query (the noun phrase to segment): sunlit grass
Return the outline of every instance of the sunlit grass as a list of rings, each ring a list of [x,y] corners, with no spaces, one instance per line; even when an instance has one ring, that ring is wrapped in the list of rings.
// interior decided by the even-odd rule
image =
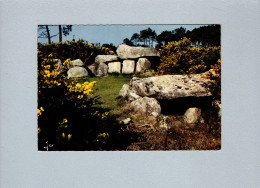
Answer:
[[[130,80],[131,80],[132,76],[122,75],[106,75],[108,76],[100,77],[89,77],[81,81],[90,81],[88,82],[96,81],[96,86],[95,84],[94,90],[95,96],[99,96],[100,98],[100,102],[102,102],[102,105],[101,103],[100,107],[108,109],[112,113],[118,108],[120,104],[120,100],[118,98],[118,94],[120,90],[124,84],[129,84]]]

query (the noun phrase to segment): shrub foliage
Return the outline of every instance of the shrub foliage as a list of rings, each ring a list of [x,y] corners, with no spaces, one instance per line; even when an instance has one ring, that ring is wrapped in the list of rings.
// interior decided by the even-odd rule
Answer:
[[[221,97],[221,61],[220,59],[216,62],[218,63],[211,66],[212,69],[208,72],[207,71],[206,78],[208,78],[214,82],[215,86],[213,89],[213,95],[218,99],[222,98]]]
[[[178,41],[169,42],[167,46],[160,49],[160,56],[161,62],[157,69],[157,75],[168,74],[181,74],[200,73],[204,72],[210,69],[212,65],[216,64],[220,56],[220,47],[197,47],[191,46],[191,40],[185,37]]]
[[[39,43],[38,45],[38,49],[40,52],[40,54],[37,54],[42,57],[46,57],[50,54],[52,54],[53,58],[60,59],[62,60],[60,61],[65,61],[66,59],[71,58],[72,60],[76,59],[80,59],[86,64],[84,65],[89,65],[93,63],[94,62],[94,58],[99,54],[108,54],[109,49],[105,47],[100,47],[93,43],[86,43],[82,40],[77,40],[79,41],[69,41],[56,43],[48,44],[43,44]]]
[[[39,53],[38,82],[38,149],[43,151],[47,141],[52,144],[54,144],[53,150],[94,150],[102,146],[110,135],[106,131],[106,126],[102,124],[107,117],[108,113],[101,109],[94,107],[98,102],[97,97],[94,97],[93,89],[96,82],[86,82],[82,83],[66,79],[66,67],[59,70],[57,68],[57,63],[53,58],[52,54],[44,58],[40,51]],[[68,64],[70,60],[65,60],[63,64]]]

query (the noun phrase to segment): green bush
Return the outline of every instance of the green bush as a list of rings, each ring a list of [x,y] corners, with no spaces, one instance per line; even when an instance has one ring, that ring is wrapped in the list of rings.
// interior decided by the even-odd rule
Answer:
[[[157,69],[157,75],[168,74],[181,74],[200,73],[204,72],[210,69],[212,65],[216,64],[220,56],[220,47],[202,47],[200,48],[191,46],[191,42],[190,39],[184,37],[182,40],[171,42],[165,47],[160,48],[160,58],[161,62]]]
[[[219,59],[217,63],[211,66],[212,69],[208,72],[207,71],[206,78],[208,78],[214,82],[215,86],[212,90],[213,96],[217,99],[221,99],[221,60]]]
[[[84,65],[89,65],[93,63],[96,56],[100,54],[108,54],[109,49],[105,47],[100,47],[92,43],[89,44],[84,42],[83,40],[80,40],[76,41],[69,41],[56,43],[48,44],[44,44],[38,43],[38,50],[40,53],[38,57],[39,58],[47,57],[51,53],[55,59],[59,59],[62,61],[64,61],[69,58],[72,60],[76,59],[80,59],[86,64]]]
[[[104,123],[107,117],[108,113],[103,110],[94,107],[99,101],[94,96],[93,89],[96,82],[88,82],[80,83],[76,81],[72,81],[65,78],[66,74],[66,70],[57,70],[57,63],[53,60],[53,56],[51,55],[45,58],[39,58],[38,79],[38,146],[39,150],[45,150],[46,142],[54,145],[53,150],[96,150],[101,147],[102,148],[109,135],[106,131],[106,126]]]

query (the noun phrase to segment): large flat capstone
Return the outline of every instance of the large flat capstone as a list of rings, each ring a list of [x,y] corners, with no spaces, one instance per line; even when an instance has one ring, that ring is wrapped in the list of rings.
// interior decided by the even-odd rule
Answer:
[[[211,96],[210,87],[212,86],[212,82],[208,79],[202,78],[202,74],[195,74],[191,75],[166,75],[154,77],[144,78],[133,78],[130,82],[129,88],[129,92],[132,92],[142,97],[152,97],[158,99],[173,99],[183,97],[202,97]]]
[[[141,57],[155,56],[159,56],[159,52],[156,49],[148,47],[133,47],[123,44],[121,44],[117,49],[117,53],[119,58],[124,59],[133,59]]]
[[[104,63],[113,61],[117,61],[118,60],[118,56],[114,55],[97,55],[95,59],[95,63]]]

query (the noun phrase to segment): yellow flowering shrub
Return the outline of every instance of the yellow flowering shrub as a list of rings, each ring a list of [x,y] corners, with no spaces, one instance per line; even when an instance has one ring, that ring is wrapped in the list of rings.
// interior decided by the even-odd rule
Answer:
[[[37,109],[38,116],[42,115],[43,110],[44,111],[43,107],[40,107],[40,109]]]
[[[69,58],[65,60],[63,64],[63,67],[69,68],[70,66],[71,58]]]
[[[74,80],[68,80],[66,77],[66,67],[60,70],[57,69],[57,63],[54,59],[52,54],[50,54],[45,57],[41,55],[38,58],[38,107],[37,111],[38,115],[38,146],[40,150],[44,150],[45,144],[46,142],[54,144],[55,150],[81,150],[94,149],[105,143],[97,142],[99,138],[100,132],[106,131],[102,121],[106,120],[108,113],[101,109],[98,109],[93,105],[99,103],[99,102],[94,94],[94,89],[96,82],[81,82]],[[68,59],[63,62],[66,66],[69,65],[70,59]]]
[[[209,70],[211,65],[215,64],[220,57],[220,47],[202,47],[200,48],[191,46],[191,40],[185,37],[182,40],[178,41],[169,42],[167,46],[163,47],[159,50],[161,63],[157,68],[157,75],[170,74],[180,74],[201,73],[207,70]]]
[[[206,78],[211,79],[215,85],[215,87],[213,89],[213,94],[216,98],[220,99],[221,95],[221,60],[219,59],[216,64],[212,65],[211,67],[212,69],[206,74]]]

